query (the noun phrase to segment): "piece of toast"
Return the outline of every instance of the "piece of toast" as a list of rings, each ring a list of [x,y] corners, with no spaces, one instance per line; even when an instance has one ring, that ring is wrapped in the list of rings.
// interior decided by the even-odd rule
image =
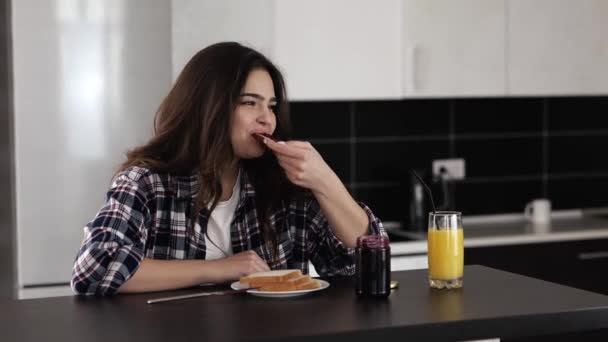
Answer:
[[[263,291],[271,291],[275,292],[290,291],[313,289],[320,287],[320,283],[317,279],[313,279],[308,276],[304,276],[294,281],[289,281],[281,283],[267,284],[264,285],[258,290]]]
[[[297,285],[297,290],[314,289],[321,287],[321,284],[319,280],[310,278],[310,280],[304,283]]]
[[[299,285],[306,283],[312,279],[309,275],[303,275],[298,277],[286,280],[287,281],[280,282],[268,283],[262,284],[260,290],[263,291],[290,291],[297,290]]]
[[[291,279],[297,278],[302,276],[301,270],[297,269],[288,269],[286,270],[275,270],[271,271],[254,273],[244,277],[241,277],[239,281],[243,284],[246,284],[250,287],[259,287],[266,284],[279,283],[284,282]]]

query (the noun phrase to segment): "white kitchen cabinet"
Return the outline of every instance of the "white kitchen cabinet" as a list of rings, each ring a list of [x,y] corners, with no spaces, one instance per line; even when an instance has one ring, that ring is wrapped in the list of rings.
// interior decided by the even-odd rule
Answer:
[[[431,0],[403,0],[402,23],[403,87],[404,97],[475,96],[502,95],[506,93],[505,72],[505,0],[469,0],[453,1]]]
[[[274,40],[273,57],[284,73],[290,98],[298,100],[367,99],[401,98],[401,67],[402,63],[400,53],[400,0],[392,0],[377,2],[362,0],[309,0],[305,1],[291,0],[275,1],[274,16]]]
[[[217,41],[233,40],[254,47],[269,56],[284,73],[291,100],[335,100],[478,96],[589,94],[606,94],[608,90],[608,4],[605,0],[469,0],[453,1],[431,0],[389,0],[377,3],[364,0],[305,1],[291,0],[262,0],[254,2],[246,0],[172,0],[172,62],[174,79],[193,53]]]
[[[509,0],[508,39],[508,92],[513,95],[608,94],[608,0]]]
[[[420,269],[424,269],[428,268],[428,264],[427,255],[415,255],[411,256],[391,256],[391,271],[398,271]]]
[[[217,42],[226,41],[236,41],[255,48],[265,54],[271,55],[273,44],[273,0],[258,0],[254,1],[246,0],[171,0],[172,59],[173,77],[175,79],[186,63],[194,54],[203,48]]]
[[[408,97],[505,95],[506,91],[505,74],[505,0],[467,0],[456,2],[432,0],[390,0],[377,3],[365,0],[304,1],[292,0],[267,0],[255,3],[245,0],[214,1],[172,0],[172,37],[173,77],[177,75],[187,60],[198,50],[212,43],[229,40],[237,41],[260,50],[271,58],[284,74],[290,100],[303,100],[397,99]]]
[[[173,78],[177,76],[189,58],[201,48],[220,41],[236,41],[252,47],[267,55],[285,75],[289,99],[294,100],[377,99],[399,98],[401,94],[400,24],[400,0],[383,1],[381,5],[364,0],[309,1],[281,0],[250,1],[246,0],[212,1],[208,0],[172,0],[172,50]]]

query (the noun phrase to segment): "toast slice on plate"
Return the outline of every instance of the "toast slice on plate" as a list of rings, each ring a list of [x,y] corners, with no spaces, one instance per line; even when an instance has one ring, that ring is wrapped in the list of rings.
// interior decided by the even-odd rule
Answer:
[[[300,270],[277,270],[274,271],[255,273],[240,279],[240,283],[246,284],[250,287],[256,287],[260,291],[271,291],[275,292],[282,291],[293,291],[319,288],[321,285],[319,281],[310,277],[309,275],[303,275]]]
[[[244,277],[241,277],[239,281],[243,284],[246,284],[250,287],[259,287],[265,284],[279,283],[284,282],[291,279],[297,278],[302,276],[301,270],[297,269],[288,269],[286,270],[275,270],[271,271],[254,273]]]
[[[299,282],[291,282],[279,283],[263,285],[259,290],[262,291],[271,291],[275,292],[286,291],[296,291],[301,290],[314,289],[320,287],[320,283],[318,280],[310,278],[309,276],[303,276],[302,280],[296,279]]]

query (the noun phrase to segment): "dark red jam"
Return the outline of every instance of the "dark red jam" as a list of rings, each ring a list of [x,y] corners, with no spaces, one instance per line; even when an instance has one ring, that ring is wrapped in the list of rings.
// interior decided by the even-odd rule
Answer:
[[[356,292],[359,296],[372,297],[387,297],[390,293],[391,272],[390,261],[391,257],[390,252],[390,246],[388,237],[377,235],[370,235],[366,236],[362,236],[357,239],[357,245],[355,251],[356,275]]]

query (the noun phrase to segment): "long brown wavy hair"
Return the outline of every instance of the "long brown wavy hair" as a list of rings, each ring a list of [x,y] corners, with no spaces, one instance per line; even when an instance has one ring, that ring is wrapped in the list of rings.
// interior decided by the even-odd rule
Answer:
[[[222,189],[219,175],[235,158],[230,139],[230,130],[233,114],[239,102],[239,97],[250,72],[261,68],[268,72],[272,80],[277,101],[275,112],[277,125],[273,135],[279,140],[289,140],[289,123],[285,84],[281,73],[267,58],[257,51],[234,42],[224,42],[208,46],[194,55],[186,65],[156,112],[153,137],[146,143],[127,152],[127,160],[120,166],[119,172],[131,166],[145,167],[155,172],[176,175],[186,175],[197,174],[200,188],[196,195],[194,209],[191,215],[192,229],[201,211],[210,213],[220,200]],[[262,235],[275,261],[278,254],[277,233],[268,220],[273,209],[280,206],[282,200],[294,195],[294,189],[272,153],[267,150],[261,158],[240,161],[240,167],[246,172],[256,191],[256,209]]]

